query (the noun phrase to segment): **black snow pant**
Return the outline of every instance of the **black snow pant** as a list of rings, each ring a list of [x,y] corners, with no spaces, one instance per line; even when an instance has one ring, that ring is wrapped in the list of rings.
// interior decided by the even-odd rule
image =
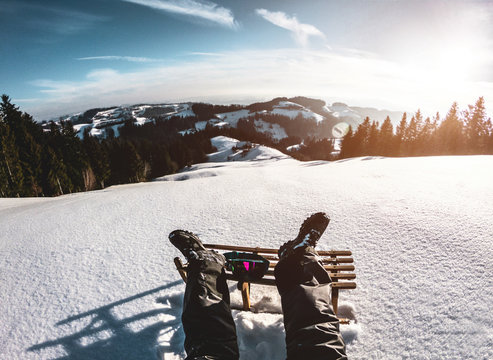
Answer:
[[[287,360],[326,360],[347,359],[345,352],[345,345],[339,330],[339,322],[333,311],[330,300],[331,281],[330,277],[321,264],[313,248],[300,248],[298,252],[279,262],[275,269],[276,284],[281,297],[286,335]],[[189,265],[182,318],[186,338],[185,342],[186,360],[217,360],[239,360],[239,353],[236,336],[236,331],[230,308],[230,299],[223,266],[219,263],[208,260],[192,260]]]

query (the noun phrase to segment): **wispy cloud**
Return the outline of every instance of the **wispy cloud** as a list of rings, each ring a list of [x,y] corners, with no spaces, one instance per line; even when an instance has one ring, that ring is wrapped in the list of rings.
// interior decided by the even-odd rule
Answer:
[[[313,25],[300,23],[295,16],[291,17],[283,12],[272,12],[268,10],[264,9],[256,9],[256,13],[268,21],[275,25],[288,30],[291,31],[294,38],[297,43],[303,46],[307,45],[309,37],[311,36],[326,37],[323,33]]]
[[[11,101],[15,104],[20,105],[32,103],[38,103],[43,100],[39,98],[15,98]]]
[[[19,22],[25,24],[27,28],[30,28],[42,33],[50,32],[59,35],[68,35],[78,33],[87,29],[93,26],[97,23],[109,20],[109,17],[63,7],[53,6],[42,4],[28,3],[20,1],[13,3],[8,1],[1,9],[7,12],[18,18]]]
[[[96,23],[109,20],[108,16],[97,15],[80,11],[56,8],[48,8],[47,10],[52,14],[49,19],[44,20],[43,25],[53,28],[56,31],[60,33],[76,33],[91,27]],[[54,22],[52,26],[49,25],[50,21]]]
[[[227,56],[223,53],[211,52],[189,52],[188,55],[195,56],[213,57],[220,57]]]
[[[140,63],[146,63],[159,62],[163,60],[159,59],[158,59],[143,57],[121,56],[93,56],[91,57],[84,57],[78,58],[75,60],[84,61],[98,60],[109,61],[124,61]]]
[[[122,0],[124,1],[137,4],[159,10],[172,13],[199,18],[224,26],[235,29],[239,26],[231,10],[220,6],[212,2],[208,1],[180,0]]]

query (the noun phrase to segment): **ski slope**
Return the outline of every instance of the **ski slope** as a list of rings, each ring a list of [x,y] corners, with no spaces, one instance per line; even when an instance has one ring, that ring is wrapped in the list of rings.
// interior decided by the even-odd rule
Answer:
[[[230,154],[227,147],[235,144],[233,139],[217,138],[214,162],[194,166],[187,172],[165,177],[153,182],[110,187],[104,190],[42,199],[0,199],[0,359],[156,359],[159,351],[166,354],[166,359],[183,359],[183,333],[180,318],[184,286],[171,260],[180,253],[167,241],[167,234],[178,227],[194,231],[206,242],[275,247],[295,236],[303,219],[314,211],[327,211],[332,220],[319,245],[320,249],[351,249],[355,260],[358,289],[340,292],[341,310],[354,313],[357,322],[342,328],[350,359],[493,359],[493,221],[493,156],[402,158],[358,158],[335,162],[299,162],[287,157],[277,157],[272,150],[255,147],[258,156],[246,157],[247,161],[220,162]],[[234,311],[242,360],[285,360],[282,316],[268,313],[246,313]],[[252,285],[252,303],[260,310],[279,309],[276,289]],[[241,296],[231,283],[233,303],[241,304]]]

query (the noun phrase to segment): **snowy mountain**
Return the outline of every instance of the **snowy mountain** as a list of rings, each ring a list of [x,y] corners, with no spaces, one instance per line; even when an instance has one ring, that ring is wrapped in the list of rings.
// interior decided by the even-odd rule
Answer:
[[[154,122],[158,118],[169,118],[173,116],[186,117],[195,115],[191,109],[191,104],[185,103],[181,104],[136,105],[120,107],[115,107],[107,109],[92,109],[85,112],[63,117],[62,120],[69,121],[74,125],[74,129],[79,137],[83,138],[85,130],[91,135],[101,137],[107,137],[110,131],[118,138],[118,128],[123,126],[125,122],[130,121],[137,125],[143,125],[150,122]]]
[[[155,360],[157,351],[165,353],[168,360],[183,358],[183,332],[180,320],[184,285],[171,260],[180,253],[167,241],[168,232],[178,228],[194,231],[206,242],[253,246],[276,247],[295,236],[304,217],[316,211],[326,211],[331,217],[331,222],[319,245],[320,249],[351,249],[355,262],[358,289],[340,292],[340,311],[354,314],[355,322],[341,326],[350,359],[493,359],[493,317],[490,310],[493,299],[492,235],[493,191],[493,156],[473,156],[408,158],[359,158],[330,162],[299,162],[267,148],[220,137],[213,140],[218,152],[210,155],[211,162],[195,165],[178,174],[164,177],[153,182],[115,186],[102,190],[48,198],[0,199],[0,292],[0,359],[134,359]],[[285,360],[283,316],[269,313],[247,313],[233,310],[242,360]],[[279,298],[274,288],[252,285],[252,305],[279,310]],[[241,304],[241,295],[231,282],[232,303]]]
[[[313,123],[313,130],[307,130],[306,135],[320,137],[340,138],[346,133],[349,124],[355,129],[367,115],[374,120],[382,122],[389,115],[394,122],[399,122],[402,113],[397,112],[379,111],[375,109],[351,107],[342,103],[334,103],[328,106],[324,101],[302,97],[294,98],[276,98],[271,101],[244,106],[234,105],[235,111],[224,111],[212,113],[204,119],[203,114],[194,113],[194,103],[147,105],[143,104],[102,109],[92,109],[85,112],[63,117],[61,119],[71,121],[78,136],[82,138],[85,132],[97,137],[119,136],[119,128],[129,121],[137,125],[142,125],[150,122],[165,121],[173,117],[196,117],[195,127],[180,131],[184,134],[204,130],[207,125],[218,127],[237,127],[239,119],[252,119],[256,132],[267,134],[274,140],[280,140],[292,135],[303,137],[303,133],[289,131],[281,120],[287,119],[293,122],[304,122],[299,126],[304,127],[308,124]],[[275,118],[276,115],[283,118]]]

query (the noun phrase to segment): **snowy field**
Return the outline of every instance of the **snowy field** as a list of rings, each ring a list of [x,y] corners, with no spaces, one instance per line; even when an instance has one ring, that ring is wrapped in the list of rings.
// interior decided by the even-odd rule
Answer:
[[[358,289],[342,291],[340,297],[341,310],[354,313],[357,322],[342,327],[350,359],[493,359],[493,157],[360,158],[334,162],[298,162],[265,148],[256,148],[257,154],[250,161],[218,162],[229,151],[221,150],[212,158],[217,162],[194,166],[190,171],[147,183],[116,186],[103,190],[45,199],[0,199],[0,359],[133,359],[156,360],[158,351],[166,352],[166,360],[183,358],[183,333],[180,318],[184,286],[171,260],[180,253],[167,240],[168,233],[178,227],[194,231],[206,242],[276,247],[295,236],[301,223],[308,214],[325,210],[333,219],[320,242],[320,249],[351,249],[355,260]],[[283,324],[281,315],[262,313],[254,314],[234,311],[242,360],[280,360],[285,358]],[[257,307],[278,308],[276,289],[252,285],[253,302]],[[241,303],[240,293],[233,291],[232,302]],[[224,145],[234,142],[219,139]]]

